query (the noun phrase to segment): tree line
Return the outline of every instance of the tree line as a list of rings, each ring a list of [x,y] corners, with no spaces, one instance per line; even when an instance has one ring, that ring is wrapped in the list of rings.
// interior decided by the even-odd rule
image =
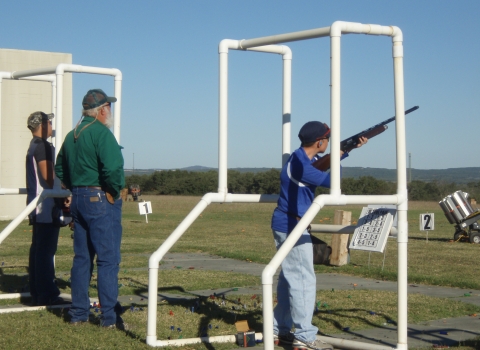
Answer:
[[[164,195],[191,195],[200,196],[206,193],[218,191],[218,171],[194,172],[179,170],[169,170],[167,171],[159,171],[146,175],[133,175],[126,177],[127,187],[133,184],[139,184],[142,193]],[[233,170],[228,170],[228,189],[229,193],[252,194],[279,194],[280,182],[280,170],[272,169],[267,171],[255,173],[251,172],[241,172]],[[413,181],[407,184],[409,200],[420,201],[439,201],[447,195],[459,190],[469,193],[472,198],[480,199],[480,182],[474,182],[460,185],[450,182],[432,181],[434,182]],[[358,178],[343,178],[341,183],[342,193],[349,195],[383,195],[396,193],[396,183],[377,179],[370,176],[366,176]],[[316,195],[328,193],[328,189],[318,187]]]

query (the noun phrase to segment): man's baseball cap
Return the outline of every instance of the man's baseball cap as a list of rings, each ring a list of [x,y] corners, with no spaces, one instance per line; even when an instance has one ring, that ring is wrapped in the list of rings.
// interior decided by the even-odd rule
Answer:
[[[116,102],[118,98],[114,97],[109,97],[103,90],[99,89],[93,89],[88,91],[86,95],[84,96],[82,104],[84,110],[87,110],[98,107],[108,102]]]
[[[53,113],[49,114],[39,111],[38,111],[31,114],[30,115],[27,120],[27,127],[31,130],[33,130],[37,128],[42,122],[50,120],[54,118],[54,114]]]
[[[303,145],[305,144],[317,141],[321,139],[328,138],[330,137],[330,128],[324,123],[317,121],[310,121],[303,125],[299,132],[298,136]]]

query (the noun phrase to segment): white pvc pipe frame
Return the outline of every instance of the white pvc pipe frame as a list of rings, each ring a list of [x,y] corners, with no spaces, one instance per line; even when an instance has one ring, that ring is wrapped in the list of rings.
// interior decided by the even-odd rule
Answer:
[[[109,75],[114,77],[114,95],[117,99],[114,109],[114,128],[113,132],[118,143],[120,143],[120,126],[121,104],[122,100],[121,96],[122,82],[122,75],[121,71],[115,68],[104,68],[67,64],[63,63],[53,67],[11,72],[12,79],[17,79],[48,74],[55,74],[57,83],[56,90],[56,140],[60,140],[55,143],[56,149],[56,155],[58,154],[60,147],[59,147],[63,141],[62,121],[63,113],[63,78],[65,73],[86,73],[104,75]]]
[[[228,99],[227,89],[228,85],[228,49],[241,50],[240,41],[224,39],[219,46],[220,62],[219,117],[219,193],[207,193],[176,229],[149,259],[149,288],[147,330],[147,345],[156,346],[181,345],[204,342],[235,342],[235,336],[229,336],[166,340],[157,340],[156,331],[156,325],[158,278],[158,269],[159,263],[163,257],[210,203],[238,202],[253,203],[260,202],[273,203],[278,199],[278,195],[263,195],[229,194],[227,190],[227,135],[228,131],[227,127],[228,115],[227,109]],[[281,54],[283,59],[283,96],[282,119],[282,164],[286,162],[290,154],[290,134],[291,96],[291,66],[292,54],[290,49],[286,46],[267,45],[248,49],[259,52]],[[261,335],[256,334],[256,339],[261,339]]]
[[[2,73],[2,78],[13,79],[42,80],[51,79],[56,82],[56,93],[52,93],[52,105],[54,106],[55,120],[55,138],[54,142],[56,151],[55,157],[57,156],[63,141],[62,119],[63,117],[63,77],[65,73],[86,73],[104,75],[109,75],[114,77],[114,95],[117,99],[114,109],[114,135],[118,143],[120,143],[120,133],[122,77],[121,71],[115,68],[104,68],[65,64],[62,63],[54,67],[36,69],[21,71],[17,71],[10,73]],[[50,190],[45,190],[30,203],[0,234],[0,244],[23,220],[41,201],[48,197],[66,197],[70,195],[70,191],[61,189],[60,180],[55,176],[54,188]],[[25,189],[0,189],[0,194],[16,194],[25,193]],[[52,78],[48,78],[48,74],[56,74]],[[0,105],[0,116],[1,114],[1,103]]]
[[[62,63],[54,67],[42,68],[29,70],[9,72],[0,72],[0,123],[1,121],[1,87],[2,79],[16,79],[44,81],[52,81],[52,109],[55,114],[55,135],[52,139],[55,146],[56,152],[55,156],[57,156],[63,141],[63,78],[65,73],[86,73],[104,75],[109,75],[114,77],[114,95],[117,99],[114,109],[114,128],[113,133],[118,143],[120,143],[121,104],[122,100],[121,94],[122,90],[122,75],[121,71],[115,68],[104,68],[67,64]],[[0,188],[0,194],[14,194],[25,193],[25,189],[6,189]],[[57,178],[55,180],[55,187],[59,188],[60,184]],[[52,74],[56,74],[53,76],[48,76]],[[1,141],[1,132],[0,134],[0,143]]]
[[[52,112],[55,113],[56,106],[56,79],[54,75],[42,75],[33,77],[23,78],[20,80],[28,80],[44,82],[50,82],[52,87]],[[0,195],[17,194],[26,194],[26,188],[5,188],[1,187],[2,180],[1,177],[2,171],[1,152],[0,155]],[[16,80],[12,76],[12,72],[0,72],[0,146],[2,138],[1,134],[2,106],[2,84],[4,79]],[[52,137],[52,141],[55,139]]]
[[[407,254],[408,232],[407,212],[408,206],[406,179],[406,158],[403,67],[403,35],[398,27],[336,21],[329,27],[322,28],[239,41],[239,48],[245,50],[275,44],[330,36],[331,44],[331,112],[330,116],[331,130],[331,186],[329,195],[319,195],[313,202],[311,206],[262,273],[264,330],[263,335],[265,350],[274,350],[273,337],[273,276],[283,260],[321,208],[326,205],[371,204],[397,205],[398,223],[397,241],[398,255],[398,328],[397,350],[408,350],[407,339]],[[341,194],[340,183],[340,36],[348,33],[391,36],[393,44],[394,78],[394,89],[396,124],[397,194],[381,196],[347,196]],[[275,196],[227,194],[227,100],[227,51],[221,44],[234,48],[236,41],[224,40],[220,45],[219,138],[219,186],[218,193],[207,193],[176,229],[149,259],[149,291],[147,336],[146,343],[151,346],[181,345],[194,342],[209,341],[216,341],[215,337],[172,340],[168,341],[158,341],[156,335],[156,323],[158,280],[158,264],[166,253],[207,206],[213,202],[273,202]],[[322,338],[335,346],[352,349],[391,349],[391,347],[346,341],[328,337]]]

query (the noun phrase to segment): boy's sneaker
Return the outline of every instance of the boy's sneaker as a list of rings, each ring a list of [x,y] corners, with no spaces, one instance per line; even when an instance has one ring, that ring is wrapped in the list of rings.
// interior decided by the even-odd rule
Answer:
[[[275,345],[279,345],[280,343],[285,344],[292,344],[295,338],[294,337],[293,332],[292,334],[291,332],[287,334],[281,335],[274,334],[274,343]]]
[[[118,322],[114,324],[107,326],[102,326],[103,329],[115,329],[123,331],[127,331],[129,330],[129,326],[125,323],[122,321],[123,322]]]
[[[306,349],[311,350],[334,350],[333,346],[322,341],[318,339],[312,342],[306,342],[295,338],[292,344],[292,346],[293,350],[302,350]]]

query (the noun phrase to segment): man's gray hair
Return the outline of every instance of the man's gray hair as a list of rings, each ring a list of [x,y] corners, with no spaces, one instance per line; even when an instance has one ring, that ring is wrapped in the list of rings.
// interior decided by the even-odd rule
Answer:
[[[100,110],[102,108],[107,106],[107,104],[103,104],[103,105],[94,108],[88,109],[86,110],[82,109],[82,116],[86,116],[95,117],[93,118],[97,117],[98,113]]]

